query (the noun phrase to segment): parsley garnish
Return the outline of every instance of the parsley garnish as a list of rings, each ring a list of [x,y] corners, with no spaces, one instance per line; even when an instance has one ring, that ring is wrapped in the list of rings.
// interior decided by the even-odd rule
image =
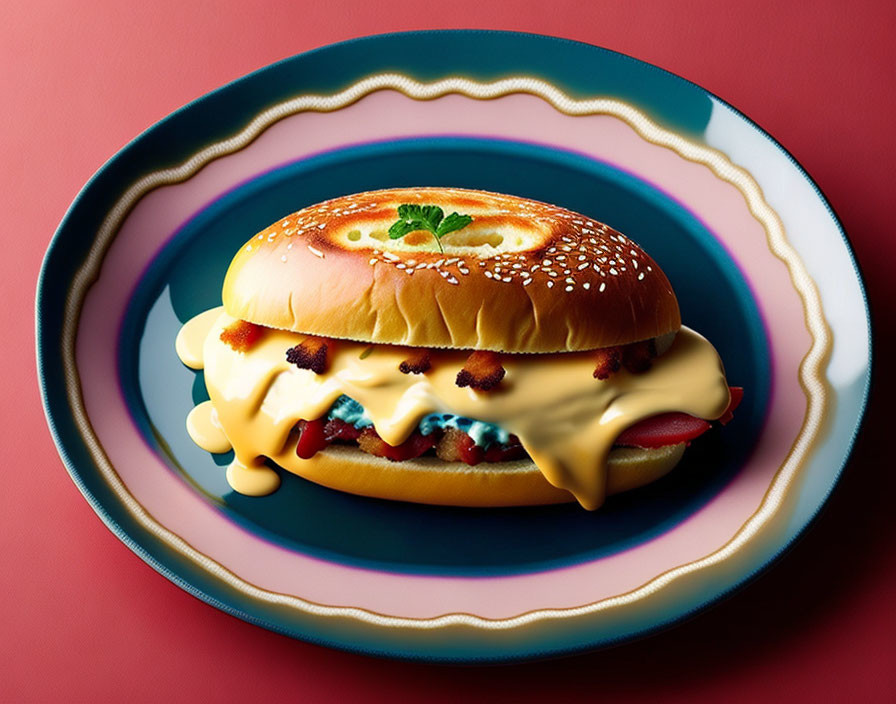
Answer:
[[[411,204],[403,204],[398,207],[399,219],[388,230],[391,239],[398,239],[412,232],[419,231],[427,231],[432,234],[440,251],[444,251],[440,242],[441,237],[449,233],[463,228],[472,222],[472,217],[455,212],[445,217],[443,211],[440,207],[431,205],[424,206]]]

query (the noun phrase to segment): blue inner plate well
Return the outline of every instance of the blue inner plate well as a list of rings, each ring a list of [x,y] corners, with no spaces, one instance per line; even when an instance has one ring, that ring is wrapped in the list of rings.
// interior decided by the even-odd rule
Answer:
[[[294,550],[344,564],[415,574],[494,575],[524,573],[574,564],[625,550],[671,529],[714,497],[742,466],[761,430],[770,393],[770,356],[763,321],[738,266],[703,223],[683,205],[636,176],[582,155],[536,145],[490,139],[445,137],[401,140],[354,146],[287,164],[237,187],[197,212],[164,247],[140,280],[128,309],[119,340],[119,376],[131,413],[149,443],[170,468],[216,506],[223,516],[257,535]],[[575,504],[534,508],[472,509],[427,506],[358,497],[322,487],[282,471],[282,488],[268,497],[250,498],[231,491],[223,475],[232,455],[210,455],[194,445],[185,431],[185,417],[196,404],[208,398],[202,375],[183,367],[174,351],[174,339],[181,325],[197,313],[220,304],[221,283],[232,255],[256,232],[300,207],[345,194],[380,188],[418,185],[449,185],[510,193],[560,205],[608,223],[641,244],[666,272],[678,296],[684,323],[708,337],[723,358],[730,383],[746,388],[744,401],[730,425],[710,432],[692,445],[674,473],[640,490],[613,497],[598,512],[587,512]]]

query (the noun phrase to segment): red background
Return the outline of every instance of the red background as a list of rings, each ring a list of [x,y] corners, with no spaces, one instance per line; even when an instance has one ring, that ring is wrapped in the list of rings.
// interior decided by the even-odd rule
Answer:
[[[896,701],[896,607],[896,525],[891,508],[896,479],[887,458],[883,405],[894,384],[885,349],[892,339],[892,201],[896,86],[891,31],[896,24],[896,4],[889,2],[524,2],[442,1],[433,9],[418,0],[242,3],[171,0],[137,3],[88,0],[5,1],[0,7],[0,202],[4,219],[0,264],[3,370],[0,380],[4,448],[0,497],[0,699],[37,701],[247,699],[288,696],[306,700],[528,700],[600,696],[635,701],[840,701]],[[843,481],[819,520],[780,563],[729,600],[679,627],[639,642],[579,657],[522,666],[459,668],[382,661],[311,646],[249,625],[201,603],[153,572],[104,527],[67,477],[42,417],[35,373],[32,312],[35,283],[43,253],[69,202],[96,169],[137,133],[188,101],[270,62],[328,43],[382,31],[454,27],[509,29],[558,35],[622,51],[693,80],[740,108],[783,143],[815,178],[841,217],[865,274],[876,321],[878,364],[869,416]]]

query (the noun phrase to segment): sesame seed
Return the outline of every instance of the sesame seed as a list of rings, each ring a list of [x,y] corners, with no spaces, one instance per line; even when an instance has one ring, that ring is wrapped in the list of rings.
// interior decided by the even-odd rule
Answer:
[[[378,260],[374,257],[369,260],[369,265],[374,265]]]
[[[583,282],[583,288],[586,290],[590,289],[591,284],[589,282],[585,282],[584,284]]]
[[[322,259],[324,258],[324,254],[319,250],[315,248],[310,245],[307,245],[308,249],[316,256]]]
[[[458,267],[459,272],[464,275],[466,275],[470,273],[468,268],[463,267]]]
[[[618,271],[614,268],[610,268],[609,272],[610,274],[615,276],[618,275]]]
[[[318,229],[324,229],[326,226],[325,222],[317,225]]]
[[[403,263],[400,263],[396,265],[396,268],[401,269],[405,269],[406,267],[407,266]]]
[[[533,279],[531,278],[527,278],[522,281],[523,286],[527,286],[532,283]]]
[[[252,251],[252,246],[247,244],[246,249],[247,252]]]
[[[264,236],[263,234],[259,234],[258,237],[259,240],[261,240],[265,237]]]
[[[599,292],[603,292],[606,288],[606,283],[604,282],[600,283]]]
[[[457,284],[459,283],[457,279],[453,276],[446,277],[446,279],[450,284],[458,285]]]
[[[493,278],[493,276],[491,272],[487,270],[484,273],[487,278]]]
[[[572,291],[574,288],[574,286],[572,285],[568,285],[567,287],[566,285],[565,291],[568,292]]]
[[[587,262],[582,262],[584,263],[579,264],[577,268],[577,270],[581,271],[589,267],[591,265]]]
[[[632,259],[631,263],[634,269],[636,269],[638,268],[638,264],[637,260]]]
[[[554,284],[554,282],[550,280],[547,283],[548,288],[552,288]]]
[[[383,257],[393,262],[399,261],[399,257],[390,252],[383,252]]]
[[[286,255],[282,255],[281,257],[281,261],[285,263],[286,261],[287,263],[287,259]]]
[[[639,273],[638,277],[637,277],[639,281],[644,279],[645,275],[644,272],[640,272],[642,273]]]
[[[504,282],[510,282],[512,279],[512,277],[508,276],[507,276],[500,279]]]
[[[544,266],[550,266],[552,263],[553,262],[549,259],[545,259],[540,263]]]
[[[406,262],[407,266],[412,267],[417,263],[416,260],[412,259],[411,259]]]

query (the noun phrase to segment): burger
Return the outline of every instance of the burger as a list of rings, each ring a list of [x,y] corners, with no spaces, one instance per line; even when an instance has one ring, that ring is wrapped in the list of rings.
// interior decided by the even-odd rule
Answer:
[[[466,189],[426,187],[373,191],[331,199],[285,216],[246,242],[232,260],[223,284],[223,307],[201,313],[182,328],[175,344],[183,363],[203,371],[210,400],[196,407],[186,420],[189,433],[204,450],[235,453],[226,475],[233,490],[254,496],[270,493],[280,485],[279,468],[330,488],[365,496],[432,504],[487,507],[575,502],[592,511],[609,495],[643,486],[668,473],[680,460],[688,444],[717,421],[728,422],[742,392],[728,387],[720,356],[705,338],[681,324],[678,302],[667,278],[648,254],[623,234],[582,214],[520,197]]]

